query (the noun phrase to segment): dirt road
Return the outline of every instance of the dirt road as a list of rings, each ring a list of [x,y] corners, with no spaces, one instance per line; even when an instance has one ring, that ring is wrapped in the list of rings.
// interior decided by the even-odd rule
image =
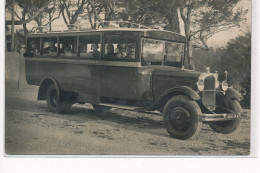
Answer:
[[[42,102],[36,101],[37,95],[37,87],[27,87],[23,89],[17,90],[7,85],[6,90],[5,149],[7,154],[73,154],[96,155],[187,155],[248,155],[250,152],[250,116],[242,120],[241,124],[238,130],[231,134],[226,135],[213,132],[207,124],[203,124],[202,129],[198,137],[192,140],[184,141],[171,138],[166,131],[161,117],[157,114],[150,114],[140,113],[113,108],[111,111],[105,114],[97,114],[89,104],[81,105],[77,104],[73,106],[70,114],[57,114],[49,112],[47,106],[46,102]],[[248,116],[251,112],[246,110]]]

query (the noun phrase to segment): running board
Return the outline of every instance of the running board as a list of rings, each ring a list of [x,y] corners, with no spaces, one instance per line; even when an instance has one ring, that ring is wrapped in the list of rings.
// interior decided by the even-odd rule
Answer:
[[[112,104],[106,103],[100,103],[99,105],[110,107],[114,108],[118,108],[123,109],[135,111],[148,111],[148,108],[146,107],[141,107],[133,106],[119,105]]]

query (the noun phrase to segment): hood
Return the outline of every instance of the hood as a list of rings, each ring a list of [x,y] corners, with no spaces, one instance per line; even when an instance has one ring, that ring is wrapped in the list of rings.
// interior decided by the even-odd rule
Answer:
[[[183,78],[181,77],[190,78],[194,78],[198,79],[201,73],[193,70],[181,69],[176,67],[166,66],[145,66],[139,69],[139,73],[146,74],[150,74],[154,76],[169,77],[178,77],[176,76]]]

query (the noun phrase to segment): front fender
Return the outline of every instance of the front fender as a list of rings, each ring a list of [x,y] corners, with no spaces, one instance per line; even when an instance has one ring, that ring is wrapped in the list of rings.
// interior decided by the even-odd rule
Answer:
[[[162,111],[163,108],[167,101],[171,98],[177,95],[184,95],[188,97],[193,100],[200,100],[200,97],[198,93],[191,88],[186,86],[183,86],[179,87],[175,87],[168,90],[159,97],[157,101],[157,105],[160,111]]]
[[[168,90],[163,94],[162,94],[160,98],[164,97],[172,93],[181,94],[185,95],[191,99],[194,100],[199,100],[200,98],[199,94],[191,88],[187,86],[182,86],[180,87],[175,87]]]
[[[224,98],[224,102],[227,107],[229,107],[228,104],[229,106],[229,101],[234,99],[240,101],[241,99],[241,95],[235,90],[231,88],[228,88],[225,94]]]

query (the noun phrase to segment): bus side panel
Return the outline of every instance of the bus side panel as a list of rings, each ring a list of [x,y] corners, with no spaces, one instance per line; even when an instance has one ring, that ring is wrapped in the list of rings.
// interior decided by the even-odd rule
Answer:
[[[115,66],[111,66],[101,65],[100,67],[101,75],[100,94],[102,97],[106,97],[122,99],[136,99],[136,85],[137,71],[137,67],[129,67]],[[112,62],[116,64],[118,62]],[[126,64],[128,63],[126,62],[122,62]]]
[[[59,60],[58,81],[60,85],[63,90],[76,92],[80,94],[80,96],[84,95],[87,99],[88,97],[88,102],[90,101],[89,98],[99,98],[100,82],[99,66],[96,66],[93,62],[93,64],[89,63],[81,62],[78,60],[69,61]]]
[[[57,79],[57,72],[58,68],[57,67],[57,63],[52,61],[53,62],[49,62],[45,61],[45,62],[40,61],[40,58],[38,59],[33,60],[29,58],[25,58],[25,70],[27,83],[30,85],[35,85],[39,86],[42,79],[46,77],[46,76],[50,76],[56,79]]]

